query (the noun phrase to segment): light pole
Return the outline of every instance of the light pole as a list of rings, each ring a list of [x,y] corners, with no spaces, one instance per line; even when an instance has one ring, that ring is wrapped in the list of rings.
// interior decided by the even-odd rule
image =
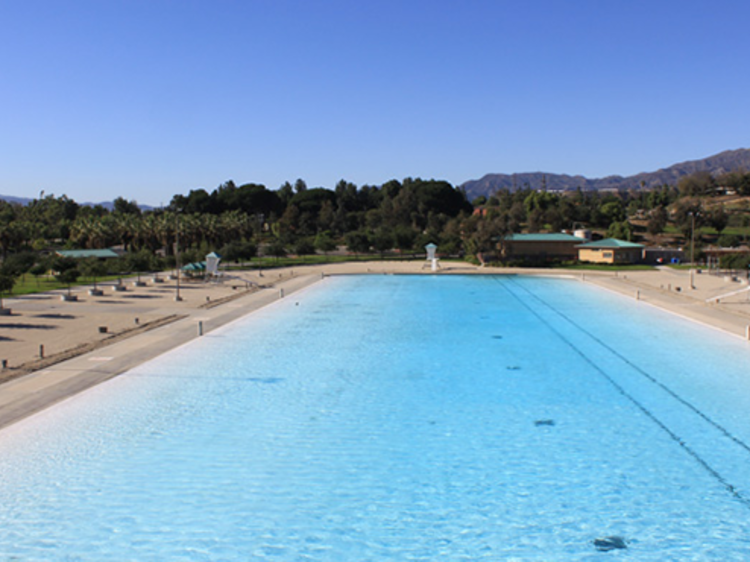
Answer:
[[[690,211],[689,214],[691,217],[691,252],[690,265],[691,263],[690,272],[690,288],[695,290],[694,280],[694,276],[695,236],[695,217],[700,215],[700,213],[696,211]]]
[[[691,217],[691,267],[694,262],[694,252],[695,230],[695,212],[690,211],[689,214]]]
[[[263,277],[262,270],[262,266],[260,253],[261,243],[261,238],[265,217],[263,213],[258,213],[256,216],[258,226],[257,231],[257,248],[256,252],[258,259],[258,273],[259,277]]]
[[[176,271],[176,290],[175,301],[179,302],[183,300],[180,294],[180,276],[181,272],[180,263],[180,255],[179,240],[180,228],[179,213],[176,213],[175,219],[176,223],[176,234],[175,249]]]

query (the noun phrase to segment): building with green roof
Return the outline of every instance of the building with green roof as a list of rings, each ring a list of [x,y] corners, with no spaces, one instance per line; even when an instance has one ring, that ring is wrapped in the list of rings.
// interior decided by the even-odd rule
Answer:
[[[521,259],[539,261],[551,261],[576,260],[578,255],[577,247],[587,240],[565,233],[529,233],[527,234],[511,234],[502,239],[501,249],[504,259]]]
[[[95,258],[101,259],[118,258],[119,254],[110,249],[83,249],[79,250],[62,250],[56,251],[56,254],[63,257],[68,257],[76,259]]]
[[[595,263],[620,264],[628,264],[637,263],[642,260],[644,246],[640,244],[630,242],[612,238],[605,239],[581,244],[577,246],[579,261]]]

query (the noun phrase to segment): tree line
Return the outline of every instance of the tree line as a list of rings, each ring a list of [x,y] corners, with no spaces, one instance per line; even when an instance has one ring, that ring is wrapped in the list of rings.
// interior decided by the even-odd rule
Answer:
[[[639,235],[634,224],[639,217],[650,235],[657,235],[671,223],[686,237],[692,227],[712,226],[720,234],[732,221],[750,224],[747,212],[729,213],[721,205],[710,205],[710,199],[727,190],[750,196],[750,173],[734,172],[716,177],[700,172],[680,179],[676,186],[616,192],[578,191],[561,193],[528,189],[502,190],[490,196],[468,201],[465,192],[445,181],[408,178],[390,181],[380,186],[358,186],[342,179],[333,189],[309,188],[301,178],[274,191],[256,183],[238,185],[229,180],[213,190],[195,189],[184,195],[175,195],[166,207],[143,212],[136,202],[118,196],[111,211],[101,206],[83,206],[68,197],[42,196],[23,206],[0,201],[0,254],[3,264],[0,274],[12,275],[30,261],[39,262],[41,253],[56,249],[95,249],[119,246],[142,262],[148,258],[154,269],[172,265],[177,247],[185,261],[199,261],[208,251],[218,251],[226,261],[249,260],[260,254],[274,256],[326,253],[342,247],[355,254],[421,251],[429,241],[438,245],[440,253],[469,257],[492,251],[503,236],[513,232],[555,232],[565,229],[587,228],[601,231],[603,235],[632,240]],[[19,253],[38,257],[18,260]]]

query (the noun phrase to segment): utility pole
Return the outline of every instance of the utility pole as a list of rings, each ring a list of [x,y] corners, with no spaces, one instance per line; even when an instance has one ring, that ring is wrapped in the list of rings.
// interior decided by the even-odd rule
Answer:
[[[179,213],[177,213],[175,218],[176,222],[176,236],[175,249],[176,271],[176,290],[175,301],[179,302],[183,300],[180,294],[180,277],[181,273],[180,254],[179,238],[180,232],[180,228]]]
[[[689,214],[691,217],[691,243],[690,274],[690,288],[695,290],[694,279],[694,268],[695,246],[695,219],[696,215],[700,215],[700,213],[696,211],[690,211]]]

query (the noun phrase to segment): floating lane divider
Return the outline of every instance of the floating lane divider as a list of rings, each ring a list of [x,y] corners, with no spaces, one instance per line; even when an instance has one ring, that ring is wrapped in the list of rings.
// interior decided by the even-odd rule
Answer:
[[[665,385],[626,358],[534,293],[514,279],[501,280],[494,278],[498,284],[534,316],[544,324],[561,340],[615,388],[617,392],[629,401],[661,429],[735,498],[750,510],[750,500],[744,496],[726,479],[677,434],[623,387],[611,376],[561,332],[552,325],[513,290],[508,285],[513,285],[516,289],[521,290],[601,345],[645,377],[656,384],[707,422],[745,450],[750,453],[750,446],[731,434],[728,430],[713,420],[699,409],[680,397]]]

